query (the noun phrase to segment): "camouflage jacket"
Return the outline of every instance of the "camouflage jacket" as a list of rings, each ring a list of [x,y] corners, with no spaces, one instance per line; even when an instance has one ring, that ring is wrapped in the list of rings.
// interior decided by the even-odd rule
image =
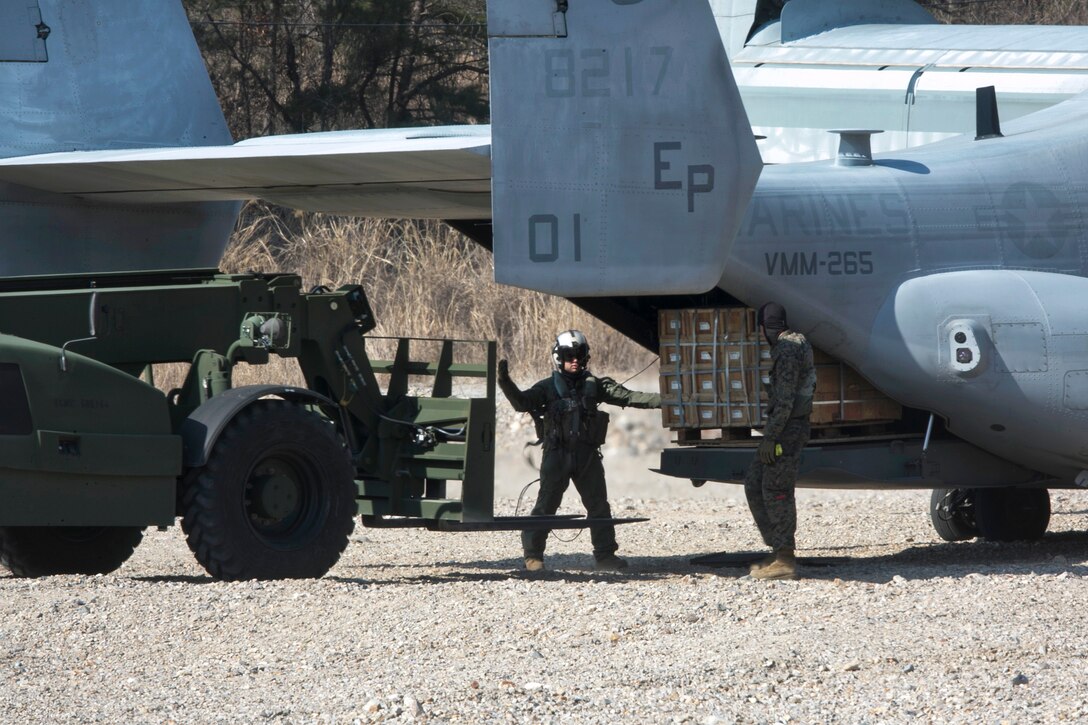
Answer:
[[[554,371],[552,376],[539,381],[527,390],[522,391],[509,379],[499,381],[499,385],[515,411],[531,413],[538,427],[538,435],[544,443],[545,450],[552,450],[578,443],[596,447],[603,444],[608,422],[608,414],[597,410],[599,404],[604,403],[622,407],[659,408],[661,404],[660,394],[631,391],[610,378],[597,378],[588,373],[574,379]]]
[[[812,402],[816,384],[816,376],[811,345],[801,333],[788,330],[781,334],[772,349],[772,369],[770,375],[768,418],[764,428],[764,435],[771,438],[778,438],[791,418],[808,417],[812,411]]]

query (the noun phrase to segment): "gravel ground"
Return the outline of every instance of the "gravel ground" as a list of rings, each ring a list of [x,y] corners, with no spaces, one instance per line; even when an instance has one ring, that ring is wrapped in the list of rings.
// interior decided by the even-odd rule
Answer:
[[[861,493],[801,492],[799,543],[805,556],[848,557],[843,564],[810,568],[800,581],[761,583],[744,576],[744,569],[693,567],[688,559],[711,551],[756,551],[756,536],[738,487],[709,484],[689,499],[690,485],[673,481],[671,499],[613,498],[618,515],[647,515],[652,521],[620,528],[621,551],[634,565],[628,574],[593,573],[588,537],[549,543],[548,572],[533,576],[520,571],[519,546],[512,534],[455,534],[357,528],[345,556],[325,579],[314,581],[227,584],[210,580],[194,562],[178,528],[150,532],[131,560],[114,575],[27,580],[0,577],[0,718],[4,722],[204,722],[345,723],[389,720],[551,722],[1046,722],[1086,719],[1086,548],[1084,495],[1055,493],[1052,533],[1035,544],[941,543],[927,524],[927,492]]]
[[[131,560],[113,575],[29,580],[0,576],[0,722],[228,723],[475,722],[851,722],[1048,722],[1088,720],[1088,614],[1088,503],[1083,492],[1054,492],[1050,534],[1033,544],[943,543],[929,526],[928,491],[799,493],[799,555],[837,559],[836,564],[807,567],[800,581],[764,583],[745,577],[746,569],[693,566],[691,557],[714,552],[755,552],[761,549],[739,486],[711,484],[698,488],[650,472],[663,439],[654,411],[616,414],[605,458],[616,516],[649,516],[651,521],[619,528],[620,551],[633,565],[623,574],[594,573],[588,536],[549,542],[547,572],[533,576],[522,570],[516,534],[453,534],[357,527],[346,554],[328,576],[317,581],[222,583],[210,579],[191,557],[179,528],[149,532]],[[518,493],[535,475],[520,446],[528,434],[521,420],[500,408],[497,513],[514,513]],[[563,511],[581,512],[572,492]],[[520,504],[524,514],[535,491]]]

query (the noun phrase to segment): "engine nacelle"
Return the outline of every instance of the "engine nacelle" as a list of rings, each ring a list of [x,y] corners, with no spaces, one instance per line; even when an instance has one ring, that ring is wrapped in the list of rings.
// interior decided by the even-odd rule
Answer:
[[[907,405],[937,412],[946,418],[949,430],[984,449],[1059,476],[1071,478],[1088,466],[1088,321],[1077,301],[1088,298],[1088,279],[1069,275],[1026,271],[976,270],[931,275],[906,281],[889,297],[875,320],[863,372],[884,391]]]

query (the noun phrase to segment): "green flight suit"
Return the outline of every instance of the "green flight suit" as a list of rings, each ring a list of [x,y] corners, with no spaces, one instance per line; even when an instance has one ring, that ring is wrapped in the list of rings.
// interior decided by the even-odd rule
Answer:
[[[812,403],[816,385],[816,376],[811,346],[801,333],[788,330],[781,333],[772,349],[772,368],[770,376],[768,418],[763,430],[763,435],[781,445],[782,451],[773,465],[765,465],[757,455],[747,471],[744,484],[746,497],[755,522],[765,543],[774,550],[795,548],[796,524],[795,484],[802,450],[809,440]]]
[[[522,392],[509,378],[499,380],[500,387],[514,409],[519,412],[529,412],[539,422],[543,445],[538,499],[531,513],[535,516],[550,516],[556,513],[572,479],[590,518],[612,518],[607,497],[606,482],[599,447],[603,443],[608,420],[607,414],[596,409],[601,402],[622,407],[657,408],[661,405],[660,394],[633,392],[609,378],[596,378],[587,372],[576,376],[564,375],[558,371]],[[590,528],[594,557],[599,560],[614,554],[617,549],[614,525]],[[525,557],[542,558],[549,530],[523,531],[522,540]]]

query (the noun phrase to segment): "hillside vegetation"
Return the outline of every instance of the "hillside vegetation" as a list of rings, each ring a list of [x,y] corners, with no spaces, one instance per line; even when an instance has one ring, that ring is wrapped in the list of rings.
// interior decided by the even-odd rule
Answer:
[[[277,270],[300,272],[306,288],[318,285],[334,287],[347,282],[361,282],[365,286],[378,323],[374,336],[451,337],[461,339],[495,339],[501,355],[524,367],[524,380],[531,370],[541,372],[550,366],[550,348],[556,332],[576,326],[588,335],[595,359],[605,361],[610,369],[639,370],[655,357],[560,298],[494,284],[492,254],[440,221],[424,221],[359,219],[307,214],[294,215],[285,222],[278,213],[259,213],[260,205],[252,205],[247,216],[249,223],[236,232],[222,264],[228,271]]]
[[[238,138],[270,134],[358,128],[488,122],[485,0],[186,0],[185,4],[232,132]],[[588,334],[599,371],[636,371],[652,360],[652,355],[561,299],[494,284],[491,254],[441,223],[344,219],[327,215],[298,213],[252,203],[245,209],[222,266],[226,271],[275,270],[300,272],[308,285],[360,282],[368,289],[379,324],[377,334],[494,339],[526,379],[547,369],[550,343],[557,331],[577,327]],[[1088,23],[1088,4],[1082,0],[930,0],[924,4],[945,23]],[[771,13],[776,0],[764,3]]]
[[[1004,24],[1077,25],[1088,24],[1088,5],[1082,0],[929,0],[923,3],[941,22],[967,24]]]

